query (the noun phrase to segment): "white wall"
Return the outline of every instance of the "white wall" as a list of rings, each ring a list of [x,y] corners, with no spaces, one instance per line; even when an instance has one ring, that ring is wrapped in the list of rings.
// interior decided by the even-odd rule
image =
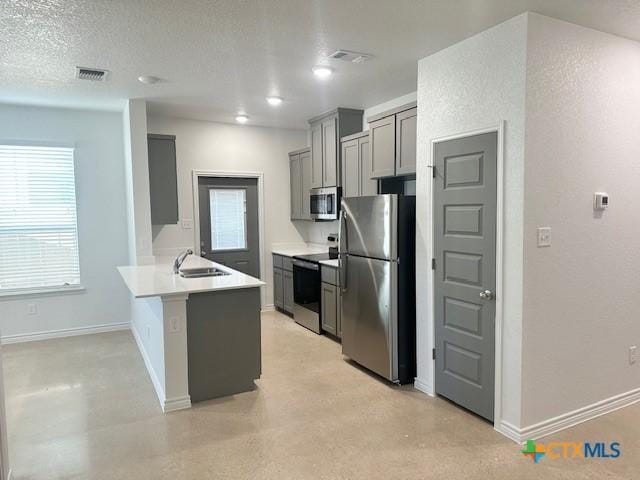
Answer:
[[[148,116],[148,133],[176,135],[179,211],[180,219],[193,219],[192,170],[197,169],[204,170],[238,172],[263,172],[264,176],[265,271],[262,277],[267,284],[265,294],[268,305],[273,300],[271,245],[275,243],[299,243],[305,241],[300,232],[290,220],[289,173],[288,152],[304,147],[306,143],[306,131],[234,125],[157,116]],[[194,229],[183,229],[180,224],[154,227],[153,250],[155,255],[172,255],[185,248],[192,248],[194,244]]]
[[[112,327],[129,321],[129,295],[115,267],[128,263],[128,258],[125,179],[124,174],[122,114],[118,113],[0,105],[0,135],[3,140],[18,140],[75,144],[76,185],[81,281],[86,290],[79,293],[14,297],[0,299],[0,327],[4,340],[8,336],[20,336],[38,333],[98,326]],[[36,303],[38,314],[27,315],[27,304]]]
[[[152,262],[152,236],[147,141],[147,130],[146,101],[139,99],[128,99],[123,112],[123,125],[127,206],[129,264],[143,264]]]
[[[638,206],[640,198],[640,43],[531,13],[528,38],[526,116],[526,172],[524,236],[523,425],[530,425],[640,387],[640,364],[629,366],[628,351],[629,345],[640,345],[640,247],[640,217]],[[611,207],[601,215],[594,214],[591,197],[595,191],[607,191],[611,197]],[[536,230],[537,226],[551,226],[552,247],[536,248]]]
[[[504,319],[502,380],[503,384],[502,405],[502,418],[514,426],[520,426],[521,384],[521,356],[523,221],[525,67],[526,55],[526,15],[521,15],[420,61],[418,71],[417,221],[417,300],[418,372],[417,385],[426,390],[433,390],[433,362],[431,358],[433,343],[433,324],[430,314],[433,304],[431,296],[432,272],[430,268],[432,235],[430,220],[431,214],[431,198],[430,143],[433,139],[497,125],[501,121],[505,121],[504,244]]]

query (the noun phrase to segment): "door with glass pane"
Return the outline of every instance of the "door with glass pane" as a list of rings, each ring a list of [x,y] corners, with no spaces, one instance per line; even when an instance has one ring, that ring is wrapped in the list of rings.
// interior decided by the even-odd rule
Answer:
[[[260,278],[259,246],[258,197],[257,178],[208,177],[199,177],[200,252],[203,257],[255,277]]]

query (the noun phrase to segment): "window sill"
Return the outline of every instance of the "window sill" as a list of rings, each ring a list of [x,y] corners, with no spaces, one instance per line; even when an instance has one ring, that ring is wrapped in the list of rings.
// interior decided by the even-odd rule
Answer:
[[[86,290],[82,285],[75,285],[66,287],[65,286],[42,288],[24,289],[0,291],[0,299],[8,299],[29,296],[53,296],[80,293]]]

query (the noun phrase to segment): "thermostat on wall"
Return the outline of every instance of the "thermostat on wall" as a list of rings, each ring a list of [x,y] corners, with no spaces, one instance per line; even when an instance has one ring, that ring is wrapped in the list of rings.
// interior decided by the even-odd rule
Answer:
[[[597,210],[606,210],[609,204],[609,197],[607,193],[603,192],[597,192],[595,193],[594,194],[594,209]]]

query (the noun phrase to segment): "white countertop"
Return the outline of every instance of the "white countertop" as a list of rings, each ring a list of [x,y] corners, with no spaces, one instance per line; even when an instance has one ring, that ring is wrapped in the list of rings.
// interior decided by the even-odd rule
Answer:
[[[329,260],[320,260],[319,263],[323,265],[329,266],[335,268],[339,268],[339,260],[337,259],[331,259]]]
[[[298,255],[302,255],[323,253],[327,253],[329,247],[325,245],[326,246],[311,244],[286,244],[282,245],[272,245],[272,254],[282,255],[283,256],[292,257]]]
[[[257,287],[265,285],[263,281],[195,255],[189,255],[183,264],[182,268],[215,267],[230,273],[230,275],[211,277],[191,278],[187,279],[173,273],[173,264],[174,258],[168,257],[156,257],[155,264],[135,266],[120,266],[118,269],[128,288],[136,298],[182,294]]]

